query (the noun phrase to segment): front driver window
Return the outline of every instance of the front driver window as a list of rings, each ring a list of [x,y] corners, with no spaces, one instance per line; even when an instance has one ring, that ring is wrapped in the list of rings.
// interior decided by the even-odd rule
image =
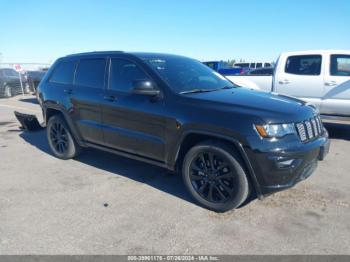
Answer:
[[[112,59],[111,61],[110,78],[110,82],[109,89],[121,91],[126,92],[130,92],[133,86],[133,81],[138,80],[145,80],[149,79],[149,78],[142,69],[141,69],[134,63],[130,61],[123,59]]]

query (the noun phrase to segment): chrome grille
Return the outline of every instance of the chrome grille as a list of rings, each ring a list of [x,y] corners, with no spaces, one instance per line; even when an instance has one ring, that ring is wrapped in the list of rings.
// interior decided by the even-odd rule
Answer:
[[[322,123],[319,117],[314,118],[316,119],[317,126],[319,133],[322,133]]]
[[[305,121],[305,123],[307,130],[308,138],[312,139],[314,136],[312,128],[310,121],[306,120],[308,121]]]
[[[314,117],[314,118],[306,120],[303,122],[297,123],[295,124],[297,132],[299,137],[302,142],[306,142],[318,137],[323,134],[323,128],[322,123],[319,117],[319,116]]]
[[[316,137],[320,134],[319,133],[316,123],[316,120],[315,119],[311,119],[312,128],[314,132],[315,137]]]
[[[304,125],[305,124],[299,123],[297,124],[296,125],[296,129],[297,127],[298,134],[301,140],[302,141],[306,141],[307,139],[306,133]]]

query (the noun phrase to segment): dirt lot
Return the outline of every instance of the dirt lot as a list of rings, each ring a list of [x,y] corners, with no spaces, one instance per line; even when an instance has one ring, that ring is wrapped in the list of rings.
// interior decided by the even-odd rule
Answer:
[[[198,254],[350,254],[350,127],[345,125],[331,124],[326,126],[331,135],[331,148],[327,159],[320,164],[315,174],[292,189],[274,195],[261,201],[255,200],[240,209],[222,214],[218,214],[202,208],[193,203],[183,186],[180,176],[173,175],[162,169],[106,153],[89,149],[76,160],[61,161],[52,156],[48,147],[45,131],[28,133],[20,130],[13,114],[14,110],[40,114],[40,109],[33,97],[0,99],[0,254],[181,254],[185,253]]]

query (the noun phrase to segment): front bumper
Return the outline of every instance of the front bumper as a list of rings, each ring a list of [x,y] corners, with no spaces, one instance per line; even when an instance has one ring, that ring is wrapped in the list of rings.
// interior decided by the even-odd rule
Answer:
[[[311,142],[303,144],[298,141],[287,140],[274,145],[269,145],[265,143],[260,150],[258,149],[246,148],[246,152],[255,175],[257,184],[259,197],[271,194],[292,187],[297,183],[309,177],[316,170],[318,162],[324,159],[329,150],[330,144],[327,131],[325,130],[322,136]]]

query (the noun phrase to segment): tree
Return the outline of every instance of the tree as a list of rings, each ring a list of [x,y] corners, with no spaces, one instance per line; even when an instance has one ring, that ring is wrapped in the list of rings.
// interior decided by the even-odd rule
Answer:
[[[235,62],[236,64],[236,59],[228,59],[227,61],[228,65],[232,67],[234,64]]]

